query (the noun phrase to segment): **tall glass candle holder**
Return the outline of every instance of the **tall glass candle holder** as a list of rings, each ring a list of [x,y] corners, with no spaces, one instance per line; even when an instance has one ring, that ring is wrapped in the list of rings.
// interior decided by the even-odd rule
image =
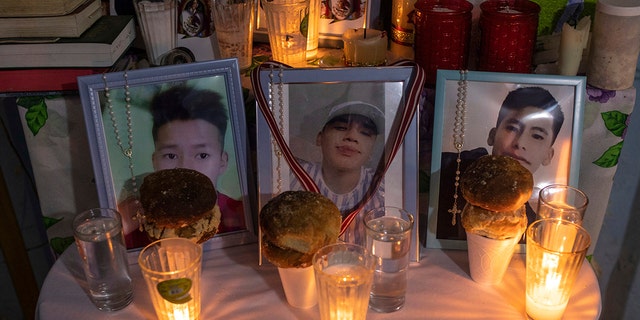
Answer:
[[[527,228],[526,243],[526,313],[530,319],[541,320],[561,319],[567,305],[575,281],[585,259],[586,252],[590,244],[590,237],[587,231],[579,225],[565,220],[551,219],[542,219],[534,222]]]
[[[480,4],[481,13],[479,21],[480,39],[477,69],[483,71],[521,73],[531,73],[533,56],[535,46],[540,8],[538,4],[528,0],[488,0]]]
[[[146,49],[149,62],[153,65],[160,65],[162,60],[162,56],[172,50],[176,47],[177,17],[177,9],[175,0],[133,0],[134,6]]]
[[[437,69],[467,69],[473,5],[465,0],[420,0],[415,5],[416,10],[414,18],[415,28],[415,61],[426,71],[426,83],[435,85]]]
[[[390,39],[390,50],[395,57],[400,57],[408,59],[414,59],[414,25],[412,19],[410,18],[414,12],[416,0],[393,0],[392,3]]]
[[[273,60],[281,62],[294,67],[302,67],[306,66],[307,56],[307,44],[308,28],[305,28],[305,20],[308,22],[310,0],[267,0],[261,2],[263,8],[266,16],[269,41]]]
[[[319,33],[320,12],[321,8],[321,0],[309,0],[309,10],[307,22],[307,37],[306,60],[312,60],[316,58],[318,53]]]

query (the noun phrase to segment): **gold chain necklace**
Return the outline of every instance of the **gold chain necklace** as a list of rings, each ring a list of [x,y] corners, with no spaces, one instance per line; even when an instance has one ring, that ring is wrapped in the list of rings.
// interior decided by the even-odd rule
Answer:
[[[453,137],[453,145],[457,152],[455,177],[454,184],[453,207],[447,211],[452,214],[452,225],[456,226],[456,215],[462,211],[458,207],[457,201],[459,197],[458,193],[460,177],[461,152],[464,145],[465,126],[464,123],[466,116],[467,82],[467,70],[460,70],[460,79],[458,83],[456,107],[454,122]]]

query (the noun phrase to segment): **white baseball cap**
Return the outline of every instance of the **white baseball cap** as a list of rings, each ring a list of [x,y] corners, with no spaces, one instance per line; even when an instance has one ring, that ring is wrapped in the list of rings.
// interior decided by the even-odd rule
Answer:
[[[384,130],[385,124],[385,118],[384,114],[377,106],[361,101],[351,101],[347,102],[341,103],[332,107],[329,112],[325,123],[329,121],[338,116],[354,114],[357,115],[361,115],[371,119],[376,126],[377,131],[381,134]]]

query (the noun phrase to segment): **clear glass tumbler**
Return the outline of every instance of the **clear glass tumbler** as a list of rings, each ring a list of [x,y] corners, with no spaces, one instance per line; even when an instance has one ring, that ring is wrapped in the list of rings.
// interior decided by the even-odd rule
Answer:
[[[73,222],[74,237],[77,245],[89,289],[90,298],[97,308],[104,311],[112,311],[119,310],[130,304],[133,298],[133,285],[128,269],[127,251],[125,244],[120,213],[110,208],[95,208],[80,213],[75,216]]]
[[[376,257],[376,261],[373,284],[371,289],[369,307],[378,312],[392,312],[398,310],[404,306],[407,283],[407,273],[409,265],[409,252],[411,244],[411,236],[414,219],[412,215],[403,209],[392,207],[381,207],[370,210],[366,213],[363,219],[366,231],[366,248]]]

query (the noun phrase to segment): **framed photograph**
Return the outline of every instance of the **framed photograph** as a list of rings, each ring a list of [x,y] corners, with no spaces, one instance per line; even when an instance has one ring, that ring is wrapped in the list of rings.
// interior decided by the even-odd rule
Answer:
[[[325,47],[343,47],[342,34],[349,29],[363,28],[363,27],[381,30],[384,28],[382,0],[311,0],[312,5],[314,2],[320,7],[318,28],[319,40],[319,45]],[[259,7],[254,34],[256,41],[268,42],[267,22],[265,13],[261,6]]]
[[[360,217],[366,211],[379,206],[401,207],[415,215],[411,257],[415,262],[419,258],[417,209],[418,187],[417,119],[415,115],[424,82],[424,72],[413,62],[405,61],[399,65],[376,68],[315,68],[311,69],[289,68],[276,62],[267,62],[252,72],[252,81],[259,110],[257,123],[258,165],[258,207],[260,208],[277,194],[289,190],[306,190],[320,192],[335,203],[343,215],[341,240],[363,244],[364,236]]]
[[[203,244],[205,249],[222,247],[255,241],[254,212],[255,194],[251,176],[243,98],[238,66],[236,58],[123,71],[79,77],[78,82],[85,119],[100,206],[118,209],[123,218],[123,227],[128,248],[139,248],[149,242],[148,237],[138,228],[141,209],[139,190],[146,175],[159,170],[179,167],[196,170],[206,175],[213,183],[217,192],[217,202],[221,212],[221,221],[218,234]]]
[[[554,183],[578,185],[584,100],[586,85],[586,78],[549,75],[498,73],[491,72],[439,70],[437,74],[431,173],[426,245],[431,248],[466,249],[466,235],[460,219],[462,210],[466,202],[456,187],[456,170],[463,172],[475,159],[487,154],[513,156],[534,175],[534,185],[532,195],[526,205],[528,222],[534,222],[539,190],[545,186]],[[456,167],[460,156],[460,168]],[[520,249],[524,250],[523,240]]]

